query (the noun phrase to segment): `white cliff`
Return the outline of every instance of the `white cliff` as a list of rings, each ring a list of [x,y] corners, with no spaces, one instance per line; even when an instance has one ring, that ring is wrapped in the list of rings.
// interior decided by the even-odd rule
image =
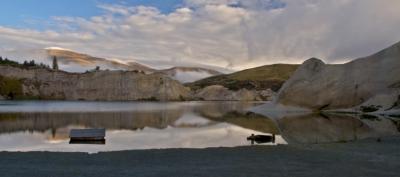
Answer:
[[[400,95],[400,42],[392,46],[373,55],[363,58],[357,59],[345,64],[331,65],[323,63],[321,60],[313,58],[306,61],[302,64],[292,76],[282,87],[277,97],[276,103],[289,106],[293,106],[306,108],[314,110],[323,110],[353,108],[357,109],[363,106],[375,106],[382,110],[388,110],[396,107],[399,101]]]
[[[103,100],[108,101],[115,100],[119,100],[123,101],[128,100],[184,100],[188,98],[190,93],[190,89],[186,88],[177,81],[171,79],[167,76],[160,74],[144,74],[139,72],[127,71],[98,71],[80,74],[76,73],[71,73],[60,71],[54,71],[46,69],[24,69],[16,67],[4,66],[0,66],[0,75],[6,77],[18,79],[22,81],[23,94],[44,99],[80,100]]]

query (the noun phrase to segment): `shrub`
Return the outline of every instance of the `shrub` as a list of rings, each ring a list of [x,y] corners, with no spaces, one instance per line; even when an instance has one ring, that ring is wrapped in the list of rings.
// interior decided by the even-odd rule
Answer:
[[[20,97],[23,95],[22,88],[22,83],[20,80],[13,78],[8,78],[1,76],[0,77],[0,95],[16,97]]]

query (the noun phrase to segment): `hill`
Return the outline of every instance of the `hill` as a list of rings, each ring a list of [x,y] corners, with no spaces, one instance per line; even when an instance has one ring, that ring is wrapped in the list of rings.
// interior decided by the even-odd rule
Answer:
[[[56,57],[61,63],[65,65],[72,64],[77,64],[83,67],[93,68],[97,66],[101,66],[103,68],[108,68],[120,70],[133,70],[142,71],[146,73],[151,73],[155,71],[155,69],[149,67],[139,63],[135,62],[125,62],[127,63],[117,60],[113,60],[104,58],[96,57],[90,55],[84,54],[69,50],[60,48],[51,47],[45,49],[47,54],[48,59],[49,58]]]
[[[153,73],[159,73],[164,74],[175,80],[179,81],[182,83],[192,82],[204,78],[221,74],[223,74],[219,72],[211,69],[196,67],[184,67],[182,66],[178,67],[174,67],[167,69],[161,70],[155,69],[140,63],[132,61],[125,62],[121,60],[96,57],[90,55],[77,52],[68,49],[64,49],[55,47],[45,48],[46,52],[47,58],[57,57],[58,60],[64,65],[77,65],[77,67],[82,67],[87,69],[91,69],[99,66],[103,69],[121,70],[134,71],[142,71],[148,74]]]
[[[244,88],[252,90],[264,90],[269,88],[275,91],[279,90],[283,83],[290,78],[290,77],[298,67],[300,65],[284,64],[276,64],[272,65],[267,65],[249,69],[244,70],[230,74],[219,75],[207,78],[194,82],[185,85],[189,87],[194,90],[198,90],[211,85],[221,85],[231,90],[239,90]]]

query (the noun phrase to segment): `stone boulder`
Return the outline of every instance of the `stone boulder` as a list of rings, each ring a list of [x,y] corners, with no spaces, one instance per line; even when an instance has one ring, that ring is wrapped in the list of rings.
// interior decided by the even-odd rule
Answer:
[[[278,94],[276,102],[285,105],[307,108],[314,110],[336,109],[347,108],[351,108],[363,105],[371,105],[380,106],[382,110],[392,108],[398,100],[400,93],[400,43],[399,43],[368,57],[357,59],[345,64],[330,65],[324,63],[320,60],[315,58],[310,59],[304,62],[283,86]]]
[[[276,92],[275,92],[271,89],[265,89],[267,90],[263,90],[258,92],[260,97],[261,97],[261,99],[266,101],[270,101],[274,100],[276,96]]]

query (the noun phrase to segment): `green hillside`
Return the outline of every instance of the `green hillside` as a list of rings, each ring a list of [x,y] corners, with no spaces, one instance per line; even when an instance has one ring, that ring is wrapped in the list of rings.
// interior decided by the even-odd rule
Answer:
[[[293,73],[297,69],[299,65],[283,64],[276,64],[272,65],[267,65],[259,67],[244,70],[230,74],[220,75],[207,78],[191,83],[185,84],[194,90],[200,89],[212,85],[222,85],[232,90],[238,90],[244,88],[250,89],[263,90],[269,88],[275,91],[279,90],[282,85]]]

